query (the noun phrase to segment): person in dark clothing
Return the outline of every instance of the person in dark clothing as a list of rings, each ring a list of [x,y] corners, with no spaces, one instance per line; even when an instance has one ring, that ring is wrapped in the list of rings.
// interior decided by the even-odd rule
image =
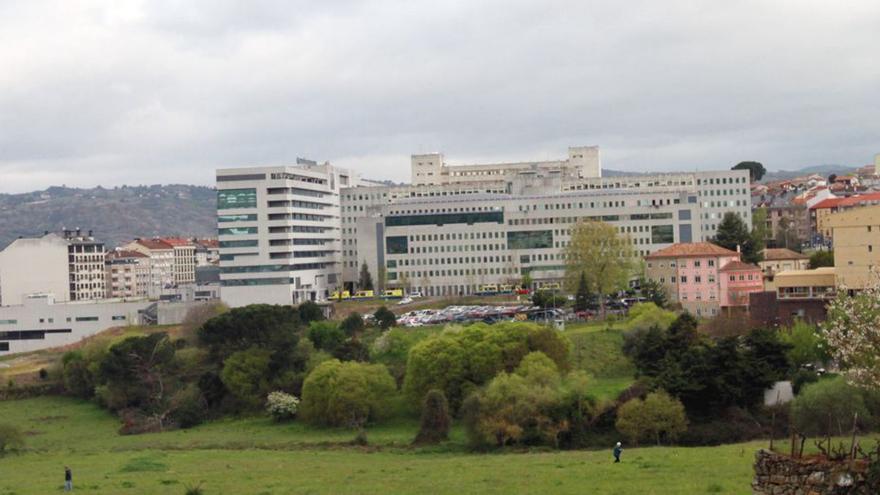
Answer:
[[[72,477],[72,473],[71,469],[66,465],[64,469],[65,473],[65,480],[64,491],[69,492],[73,490]]]
[[[613,455],[615,459],[614,462],[619,464],[620,460],[620,456],[622,452],[621,442],[617,442],[614,448],[613,449]]]

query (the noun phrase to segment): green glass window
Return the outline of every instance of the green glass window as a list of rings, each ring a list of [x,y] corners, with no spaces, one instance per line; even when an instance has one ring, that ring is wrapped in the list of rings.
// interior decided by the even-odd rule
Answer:
[[[652,243],[674,243],[673,225],[656,225],[651,227],[651,233]]]
[[[649,218],[649,214],[631,214],[630,216],[630,220],[638,221],[641,220],[648,220]]]
[[[241,257],[249,257],[258,255],[258,253],[236,253],[234,254],[221,254],[218,258],[222,261],[231,261]]]
[[[231,228],[222,228],[218,229],[218,235],[240,235],[257,234],[257,227],[233,227]]]
[[[604,222],[614,222],[619,221],[619,215],[605,215],[600,218]]]
[[[258,240],[235,240],[233,241],[219,241],[219,248],[229,248],[252,247],[258,247]]]
[[[553,247],[553,238],[551,230],[543,230],[539,231],[507,231],[508,249],[540,249]]]
[[[651,213],[650,216],[651,219],[672,219],[672,213],[670,212],[665,212],[663,213]]]
[[[503,223],[503,212],[499,211],[490,211],[488,212],[467,212],[447,213],[420,215],[411,215],[389,216],[385,218],[385,225],[389,227],[396,226],[432,225],[463,224],[471,225],[475,223]]]
[[[397,280],[397,273],[395,272],[387,272],[387,274],[386,278],[389,280]]]
[[[389,254],[404,254],[408,253],[408,240],[407,236],[390,236],[386,238],[386,252]]]
[[[79,322],[88,321],[97,321],[99,320],[97,316],[87,316],[85,317],[77,317],[76,316],[75,321]]]
[[[280,285],[293,284],[294,280],[291,278],[260,278],[258,279],[244,279],[222,280],[221,283],[222,286],[247,286],[270,285]]]
[[[257,221],[257,214],[233,214],[229,215],[218,215],[218,222],[224,223],[225,222],[250,221]]]
[[[217,191],[217,197],[218,201],[217,206],[218,209],[245,208],[253,208],[257,206],[256,188],[248,188],[246,189],[223,189]]]
[[[386,264],[388,268],[397,268],[397,260],[387,260],[387,262]]]

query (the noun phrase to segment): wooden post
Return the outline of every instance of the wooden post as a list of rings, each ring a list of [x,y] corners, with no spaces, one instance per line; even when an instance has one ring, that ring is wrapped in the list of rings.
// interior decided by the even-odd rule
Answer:
[[[854,415],[852,431],[851,443],[850,460],[855,460],[856,436],[858,416],[858,412],[855,412]]]

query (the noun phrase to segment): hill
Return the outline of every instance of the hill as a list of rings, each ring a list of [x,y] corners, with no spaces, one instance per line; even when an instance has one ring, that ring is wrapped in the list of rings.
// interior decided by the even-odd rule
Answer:
[[[212,187],[187,185],[151,185],[147,186],[123,186],[110,189],[98,186],[90,189],[51,187],[45,190],[19,194],[0,194],[0,249],[19,237],[39,235],[46,231],[59,231],[64,228],[79,228],[93,231],[96,238],[105,242],[108,248],[115,247],[136,237],[167,236],[216,236],[216,194]]]
[[[820,165],[810,166],[794,170],[780,170],[768,171],[763,178],[762,182],[788,179],[815,174],[825,177],[833,173],[839,175],[844,175],[855,171],[857,167],[850,167],[842,165],[828,164]]]

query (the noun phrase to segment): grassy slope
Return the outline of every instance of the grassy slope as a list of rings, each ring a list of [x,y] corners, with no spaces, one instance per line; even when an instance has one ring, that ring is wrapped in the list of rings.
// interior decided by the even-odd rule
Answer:
[[[594,392],[598,399],[613,399],[633,382],[635,370],[634,366],[622,352],[623,338],[623,331],[616,327],[611,327],[601,324],[577,324],[568,326],[565,333],[572,342],[572,361],[575,368],[585,370],[594,377]]]
[[[708,448],[656,448],[628,449],[621,464],[610,464],[610,451],[471,454],[461,450],[462,435],[457,430],[449,446],[433,450],[411,450],[404,445],[414,436],[415,423],[397,423],[368,431],[373,448],[365,449],[322,443],[343,442],[353,437],[349,430],[316,430],[295,424],[279,426],[263,419],[229,420],[209,424],[192,430],[130,437],[117,436],[117,420],[90,403],[60,398],[41,398],[0,403],[0,417],[27,430],[29,452],[0,459],[0,494],[41,494],[59,490],[63,465],[71,465],[79,493],[183,493],[185,484],[204,481],[205,494],[236,493],[278,494],[295,493],[560,493],[625,494],[750,493],[752,452],[762,444],[757,443]]]

